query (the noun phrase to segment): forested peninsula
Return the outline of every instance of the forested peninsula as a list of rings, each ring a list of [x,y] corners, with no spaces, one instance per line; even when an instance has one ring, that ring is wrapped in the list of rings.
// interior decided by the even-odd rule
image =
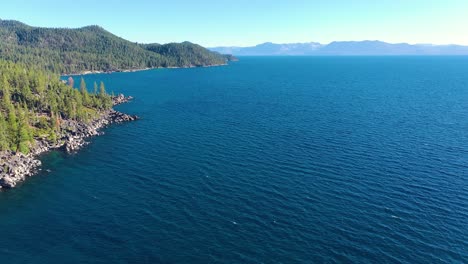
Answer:
[[[167,67],[195,67],[223,65],[233,57],[210,51],[199,45],[188,42],[163,44],[141,44],[132,42],[119,37],[98,26],[88,26],[74,29],[64,28],[49,28],[33,27],[17,21],[9,20],[0,20],[0,59],[27,64],[40,65],[45,69],[55,73],[64,74],[77,74],[87,72],[106,72],[136,70],[141,69]]]
[[[164,44],[140,44],[131,42],[118,37],[97,26],[90,26],[76,29],[32,27],[17,21],[0,20],[0,188],[12,188],[29,176],[33,175],[41,165],[37,155],[53,149],[62,149],[69,152],[75,151],[86,144],[85,138],[100,134],[100,129],[109,124],[137,120],[137,116],[121,113],[111,109],[114,105],[127,102],[132,99],[121,94],[117,96],[108,93],[104,83],[86,84],[83,78],[77,77],[62,81],[60,75],[80,74],[94,72],[130,71],[142,69],[164,67],[196,67],[222,65],[234,58],[209,51],[201,46],[188,42]]]
[[[0,61],[0,92],[1,96],[0,109],[0,187],[15,187],[18,182],[35,173],[40,165],[37,155],[53,149],[63,149],[69,152],[77,150],[86,143],[85,138],[99,134],[99,129],[111,123],[136,120],[137,117],[121,113],[112,109],[113,105],[128,101],[123,95],[113,96],[107,93],[104,83],[93,83],[93,92],[88,92],[87,84],[82,78],[79,83],[79,90],[73,87],[73,78],[66,85],[57,75],[42,69],[24,64],[5,61]]]

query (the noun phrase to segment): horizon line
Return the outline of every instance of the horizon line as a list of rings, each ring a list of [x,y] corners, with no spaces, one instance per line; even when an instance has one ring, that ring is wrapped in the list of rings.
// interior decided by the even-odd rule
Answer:
[[[144,44],[151,44],[155,43],[162,44],[176,43],[189,42],[200,45],[207,48],[244,48],[253,47],[264,44],[290,45],[291,44],[308,44],[312,43],[317,44],[324,46],[337,42],[378,42],[395,45],[402,44],[410,45],[417,46],[415,45],[426,46],[459,46],[468,47],[468,43],[463,44],[459,43],[445,43],[441,44],[429,43],[423,43],[399,42],[394,42],[382,40],[374,39],[348,40],[334,40],[327,43],[327,42],[322,43],[317,41],[291,42],[281,42],[266,41],[259,43],[255,44],[239,45],[210,45],[200,44],[196,42],[188,40],[183,41],[179,42],[167,42],[163,43],[158,41],[134,41],[122,36],[120,36],[108,30],[104,27],[100,25],[96,24],[90,24],[82,26],[75,27],[57,26],[59,27],[49,26],[31,26],[30,24],[23,22],[19,20],[7,18],[5,19],[0,18],[0,21],[18,22],[29,27],[38,28],[70,29],[83,29],[83,28],[96,26],[116,36],[127,40],[135,43]]]
[[[394,45],[404,44],[414,46],[459,46],[468,47],[468,44],[447,43],[443,44],[425,43],[421,43],[399,42],[388,42],[383,40],[373,39],[375,40],[369,39],[364,39],[362,40],[335,40],[327,43],[323,43],[314,41],[296,42],[284,42],[280,43],[280,42],[267,41],[256,44],[246,45],[225,45],[209,46],[206,47],[210,48],[246,48],[253,47],[265,44],[285,45],[298,44],[318,44],[324,46],[339,42],[377,42]]]

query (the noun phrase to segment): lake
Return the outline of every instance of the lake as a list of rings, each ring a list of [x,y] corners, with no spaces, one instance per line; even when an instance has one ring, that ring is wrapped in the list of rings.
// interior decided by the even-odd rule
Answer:
[[[139,115],[142,120],[109,127],[102,136],[91,139],[91,144],[75,154],[52,152],[41,157],[44,164],[42,172],[13,189],[0,193],[0,251],[6,263],[358,263],[467,263],[468,256],[468,57],[241,57],[240,61],[224,67],[184,69],[160,69],[129,73],[85,75],[88,87],[95,81],[104,81],[108,91],[134,96],[134,102],[116,107],[120,111]]]

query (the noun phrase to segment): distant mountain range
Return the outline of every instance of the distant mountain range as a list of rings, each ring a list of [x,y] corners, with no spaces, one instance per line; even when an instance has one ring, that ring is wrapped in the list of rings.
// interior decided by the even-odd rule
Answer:
[[[328,44],[322,44],[314,42],[305,43],[277,44],[269,42],[250,47],[216,47],[208,49],[224,54],[232,54],[236,56],[302,56],[307,55],[311,56],[330,55],[468,55],[468,46],[454,45],[411,44],[403,43],[393,44],[380,41],[336,41]]]

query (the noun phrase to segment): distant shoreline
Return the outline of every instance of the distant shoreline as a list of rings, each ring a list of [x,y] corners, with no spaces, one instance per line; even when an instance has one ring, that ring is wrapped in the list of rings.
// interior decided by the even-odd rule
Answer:
[[[84,71],[79,73],[61,74],[62,78],[64,76],[77,76],[93,74],[109,74],[122,72],[126,73],[131,72],[135,72],[151,70],[156,69],[178,69],[199,68],[204,68],[215,67],[226,66],[230,65],[228,63],[224,63],[224,64],[202,65],[204,66],[193,66],[195,65],[178,67],[177,66],[163,67],[140,68],[136,69],[115,70],[111,71]]]

